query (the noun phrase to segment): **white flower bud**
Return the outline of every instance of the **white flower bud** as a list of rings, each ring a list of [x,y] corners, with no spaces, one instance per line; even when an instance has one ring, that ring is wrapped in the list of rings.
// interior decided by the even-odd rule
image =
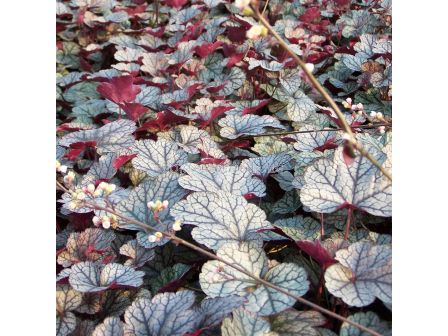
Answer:
[[[155,242],[157,241],[157,237],[154,235],[149,235],[148,238],[149,242]]]
[[[314,69],[314,64],[312,63],[306,63],[305,65],[308,70],[308,71],[312,73]]]
[[[357,111],[358,109],[357,105],[352,105],[351,107],[351,111]]]
[[[173,230],[176,231],[180,231],[181,229],[181,222],[180,220],[176,220],[174,224],[173,225]]]
[[[370,112],[370,117],[375,118],[377,117],[377,112],[373,111]]]
[[[376,117],[378,119],[382,119],[383,118],[383,114],[381,112],[377,112]]]
[[[266,27],[258,24],[253,26],[246,32],[246,37],[250,39],[256,39],[260,37],[261,36],[266,36],[268,32]]]
[[[244,10],[245,8],[249,6],[251,0],[235,0],[234,4],[236,8],[237,7],[240,10]]]
[[[163,236],[164,235],[160,232],[156,232],[154,235],[160,240]]]
[[[358,103],[357,106],[357,107],[359,110],[363,110],[364,107],[362,103]]]
[[[101,221],[102,222],[100,217],[96,216],[95,215],[92,219],[93,224],[98,227],[99,226],[101,225]]]
[[[385,126],[380,126],[379,128],[378,126],[378,131],[382,134],[386,133],[385,132]]]
[[[152,201],[151,201],[147,203],[147,207],[150,209],[154,209],[155,205],[156,204]]]
[[[104,182],[101,182],[98,186],[98,187],[100,190],[104,190],[106,188],[107,184],[107,183],[103,181]]]
[[[162,208],[165,209],[168,207],[169,201],[168,200],[164,200],[162,203]]]
[[[93,184],[89,184],[87,187],[87,191],[92,194],[95,192],[95,185]]]
[[[107,195],[111,193],[116,189],[116,185],[114,184],[109,184],[107,183],[103,188],[103,189],[106,194]]]
[[[59,169],[59,173],[60,172],[64,174],[67,172],[68,167],[65,165],[61,165]]]
[[[362,114],[363,116],[363,111],[361,110],[360,110],[356,113],[361,116]]]
[[[350,97],[346,99],[346,102],[351,105],[352,104],[352,100]]]
[[[102,219],[102,225],[104,229],[109,229],[111,225],[111,223],[109,217],[105,216],[103,216]]]

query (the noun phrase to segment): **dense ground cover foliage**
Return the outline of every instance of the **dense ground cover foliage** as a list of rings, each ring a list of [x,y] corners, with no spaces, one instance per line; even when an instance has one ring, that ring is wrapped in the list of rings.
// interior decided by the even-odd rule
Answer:
[[[351,147],[361,145],[385,171],[391,173],[392,147],[391,116],[391,2],[387,0],[319,0],[269,1],[183,0],[57,0],[57,313],[57,335],[272,335],[368,335],[352,323],[356,323],[384,336],[391,334],[392,281],[391,276],[391,182],[371,161]],[[343,123],[290,55],[253,15],[257,7],[293,52],[298,55],[339,106],[355,139],[342,130]]]

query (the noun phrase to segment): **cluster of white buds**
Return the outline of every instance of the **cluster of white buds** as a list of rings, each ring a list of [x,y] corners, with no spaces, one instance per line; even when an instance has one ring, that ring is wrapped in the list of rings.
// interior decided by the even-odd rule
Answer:
[[[182,224],[180,220],[177,219],[174,223],[172,228],[173,228],[174,231],[180,231],[181,229]]]
[[[241,11],[243,15],[252,15],[253,13],[252,9],[249,6],[251,2],[251,0],[235,0],[234,5]]]
[[[94,216],[92,219],[93,224],[98,227],[99,227],[101,224],[104,229],[109,229],[112,225],[112,228],[116,228],[118,227],[118,223],[116,215],[112,214],[108,215],[110,216],[104,216],[98,217],[100,216]]]
[[[167,208],[169,203],[168,200],[164,200],[163,202],[159,200],[154,201],[156,202],[151,201],[147,203],[147,207],[153,212],[155,221],[156,220],[158,220],[159,216],[159,212]]]
[[[64,174],[67,172],[68,167],[65,165],[61,165],[60,161],[56,160],[56,171]]]
[[[81,206],[87,195],[86,194],[83,190],[78,188],[72,194],[72,199],[69,204],[69,206],[71,209],[75,209]]]
[[[346,100],[342,102],[342,106],[343,104],[344,108],[349,109],[353,112],[357,113],[359,115],[363,115],[364,111],[364,107],[362,103],[354,104],[351,98],[347,98]]]
[[[386,126],[380,126],[379,125],[378,130],[381,134],[384,134],[386,130],[385,127]]]
[[[75,178],[75,173],[73,171],[69,171],[67,174],[67,175],[64,176],[63,180],[66,185],[71,185],[73,182]]]
[[[92,183],[90,183],[87,187],[83,187],[83,191],[87,194],[89,194],[93,196],[94,197],[107,196],[113,192],[116,188],[116,185],[111,183],[101,182],[97,187]]]
[[[150,235],[148,236],[148,240],[151,242],[158,242],[163,238],[163,234],[160,232],[155,232],[155,234],[154,235]]]
[[[371,111],[370,116],[371,118],[375,120],[375,119],[378,120],[384,120],[383,114],[380,112]]]
[[[254,25],[246,32],[246,37],[250,39],[258,39],[256,38],[267,36],[268,32],[268,29],[262,25],[258,24]]]

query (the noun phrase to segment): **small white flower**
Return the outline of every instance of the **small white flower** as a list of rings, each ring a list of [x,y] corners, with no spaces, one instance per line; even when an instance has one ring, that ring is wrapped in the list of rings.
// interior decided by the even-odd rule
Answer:
[[[147,203],[147,207],[150,209],[153,209],[155,207],[155,203],[152,201],[151,201]]]
[[[66,184],[70,184],[74,181],[75,177],[75,173],[73,171],[69,171],[71,172],[68,172],[68,174],[64,176],[64,181]]]
[[[62,165],[60,166],[58,171],[64,174],[67,172],[68,167],[66,165]]]
[[[234,2],[235,7],[236,7],[240,10],[244,10],[245,8],[249,6],[251,0],[235,0],[235,4]]]
[[[111,225],[111,223],[109,217],[105,216],[103,216],[102,219],[102,225],[104,229],[109,229]]]
[[[176,231],[180,231],[181,229],[181,222],[180,220],[176,220],[174,224],[173,225],[173,230]]]
[[[103,181],[104,182],[101,182],[98,186],[99,189],[104,190],[106,188],[107,184],[107,183]]]
[[[352,111],[357,111],[358,109],[357,105],[352,105],[351,108]]]
[[[357,106],[357,107],[359,110],[363,110],[364,107],[362,103],[358,103]]]
[[[352,104],[352,100],[350,97],[346,99],[346,102],[351,105]]]
[[[383,114],[381,112],[377,112],[376,117],[378,119],[382,119],[383,118]]]
[[[165,210],[168,206],[169,202],[168,200],[164,200],[162,203],[162,206]]]
[[[96,216],[95,215],[92,219],[93,224],[98,227],[99,226],[100,226],[102,222],[100,217]]]
[[[157,241],[157,237],[154,235],[149,235],[148,238],[149,242],[153,242],[152,243]]]
[[[95,192],[95,185],[93,184],[89,184],[87,187],[87,191],[92,194]]]
[[[159,241],[163,236],[164,235],[160,232],[157,232],[153,235],[157,236],[155,237],[158,238]]]
[[[103,186],[103,189],[106,195],[108,195],[112,193],[116,188],[116,185],[114,184],[108,184],[108,182],[104,188]]]
[[[267,28],[261,25],[258,24],[253,26],[246,32],[246,37],[250,39],[256,39],[260,37],[261,36],[266,36],[268,32]]]
[[[377,117],[377,112],[373,111],[370,112],[370,117],[375,118]]]
[[[385,132],[385,126],[380,126],[379,128],[378,126],[378,131],[382,134],[386,133]]]
[[[306,63],[305,65],[308,70],[308,71],[312,73],[314,69],[314,64],[312,63]]]

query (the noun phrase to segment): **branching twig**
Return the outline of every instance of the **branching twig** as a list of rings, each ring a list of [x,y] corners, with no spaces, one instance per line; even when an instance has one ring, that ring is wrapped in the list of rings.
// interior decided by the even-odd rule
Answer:
[[[348,144],[351,149],[355,148],[370,161],[392,182],[392,176],[382,167],[380,163],[376,160],[362,148],[360,144],[356,142],[354,135],[343,114],[336,103],[306,66],[306,64],[292,51],[284,40],[272,27],[263,15],[259,11],[256,7],[253,11],[255,16],[268,30],[276,39],[280,45],[285,49],[296,62],[304,72],[317,91],[318,91],[327,102],[336,114],[341,124],[343,131],[349,136]]]
[[[219,261],[248,276],[264,286],[269,287],[281,293],[293,298],[301,303],[310,307],[322,313],[346,323],[350,324],[355,327],[372,335],[377,336],[382,336],[373,330],[337,314],[301,297],[288,292],[288,291],[272,283],[252,274],[238,264],[231,263],[220,257],[171,233],[162,231],[162,235],[166,238],[175,243],[183,245],[212,259]],[[158,229],[140,221],[124,216],[112,209],[104,207],[88,201],[83,204],[93,209],[105,211],[114,215],[126,222],[136,225],[146,231],[160,232]]]

